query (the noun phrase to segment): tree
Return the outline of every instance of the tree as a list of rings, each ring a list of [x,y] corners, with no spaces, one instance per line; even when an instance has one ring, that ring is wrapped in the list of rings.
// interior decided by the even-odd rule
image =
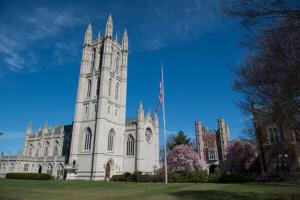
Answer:
[[[176,136],[171,137],[167,145],[168,149],[172,151],[175,146],[184,144],[186,145],[190,145],[190,138],[187,137],[183,131],[179,131]]]
[[[239,103],[242,110],[247,112],[251,112],[251,104],[254,103],[263,108],[268,113],[269,121],[276,124],[280,127],[288,126],[296,129],[300,127],[299,121],[300,109],[300,40],[300,2],[295,0],[250,0],[246,1],[242,0],[224,0],[222,5],[225,12],[231,16],[236,17],[241,20],[242,25],[251,30],[248,39],[245,43],[251,50],[249,54],[236,71],[236,79],[233,84],[233,88],[237,91],[244,95],[244,99]]]
[[[202,169],[201,161],[199,155],[189,146],[185,144],[181,144],[174,147],[170,154],[169,154],[167,158],[168,168],[171,171],[180,171],[189,170],[193,171]]]
[[[229,173],[233,174],[236,173],[241,173],[246,172],[250,168],[252,163],[254,163],[255,159],[256,159],[255,152],[252,145],[248,142],[236,141],[228,147],[227,150],[226,158],[221,166],[223,173]]]

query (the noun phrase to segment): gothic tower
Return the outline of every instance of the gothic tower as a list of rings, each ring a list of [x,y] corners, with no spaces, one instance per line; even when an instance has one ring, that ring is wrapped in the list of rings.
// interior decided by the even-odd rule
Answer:
[[[104,36],[99,35],[94,41],[92,34],[92,26],[89,24],[86,31],[84,40],[81,64],[79,81],[75,111],[71,146],[69,166],[72,166],[73,173],[68,173],[68,179],[81,179],[102,180],[110,177],[114,174],[121,174],[123,165],[123,150],[122,145],[124,141],[126,106],[127,74],[128,44],[128,38],[126,30],[124,32],[121,45],[117,40],[112,38],[113,32],[113,21],[110,14],[107,21]]]
[[[223,160],[225,159],[227,147],[229,146],[230,140],[229,126],[226,124],[223,118],[219,118],[221,119],[218,119],[218,126],[217,139],[219,156],[219,160]]]

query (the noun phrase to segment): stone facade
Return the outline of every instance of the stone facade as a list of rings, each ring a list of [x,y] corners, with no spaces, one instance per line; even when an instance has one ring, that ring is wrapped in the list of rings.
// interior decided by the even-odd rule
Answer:
[[[68,161],[70,146],[72,131],[72,125],[59,126],[51,128],[49,128],[46,121],[44,127],[35,132],[32,131],[32,126],[30,122],[26,130],[25,142],[22,155],[14,156],[4,156],[0,158],[0,176],[3,177],[6,173],[10,172],[14,172],[51,173],[54,177],[59,178],[63,178],[64,174],[64,166]]]
[[[196,120],[195,124],[196,144],[197,151],[203,164],[204,164],[204,168],[208,170],[211,173],[218,169],[216,168],[219,164],[219,163],[225,159],[226,154],[226,150],[230,143],[230,133],[229,126],[225,123],[224,119],[220,118],[222,119],[218,119],[218,129],[216,130],[209,130],[208,127],[202,126],[201,122]]]
[[[55,158],[54,154],[50,156],[50,152],[62,151],[65,153],[60,155],[64,171],[67,172],[66,178],[72,180],[101,180],[108,179],[113,175],[128,172],[140,171],[144,173],[153,173],[159,166],[159,137],[158,118],[155,113],[153,117],[149,112],[146,116],[141,102],[135,119],[126,120],[127,67],[128,61],[128,39],[127,30],[124,31],[121,43],[119,43],[117,37],[113,38],[113,21],[110,15],[106,24],[105,35],[101,36],[100,34],[93,40],[92,27],[90,23],[85,34],[82,56],[76,104],[73,124],[71,125],[69,137],[57,138],[52,133],[55,128],[49,131],[47,124],[42,130],[38,130],[36,134],[31,134],[32,130],[31,125],[27,128],[25,145],[22,157],[24,161],[22,163],[35,158],[44,159],[46,164],[48,157]],[[68,144],[68,148],[56,148],[56,142],[59,144]],[[34,169],[29,172],[51,172],[44,169],[42,165],[42,171]],[[39,153],[35,156],[37,147],[48,154]],[[4,158],[0,158],[0,164],[6,162]],[[15,157],[15,163],[21,157]],[[51,173],[56,176],[52,169]],[[50,165],[55,165],[53,161]],[[3,174],[8,171],[5,169]]]
[[[263,155],[262,158],[262,164],[266,166],[266,171],[269,173],[276,172],[288,174],[295,176],[298,178],[300,177],[300,130],[295,130],[290,127],[283,122],[280,126],[271,120],[267,110],[263,108],[253,106],[253,117],[255,124],[256,132],[256,136],[258,140],[258,145],[259,153]]]

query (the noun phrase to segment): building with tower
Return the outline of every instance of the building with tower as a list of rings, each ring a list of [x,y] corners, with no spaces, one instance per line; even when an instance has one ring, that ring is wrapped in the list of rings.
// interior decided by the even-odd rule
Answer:
[[[104,35],[98,34],[97,38],[93,38],[92,24],[88,24],[84,39],[77,96],[75,108],[74,120],[72,125],[58,127],[64,127],[60,141],[61,146],[66,145],[64,154],[54,154],[55,144],[52,140],[54,137],[56,128],[48,128],[48,124],[42,131],[39,130],[34,134],[30,124],[26,139],[23,154],[14,158],[4,157],[0,158],[0,166],[16,163],[19,157],[24,157],[23,161],[19,162],[20,167],[28,161],[34,159],[40,160],[35,164],[42,167],[34,168],[26,171],[35,172],[48,172],[45,166],[43,167],[48,159],[53,160],[59,156],[64,157],[62,161],[66,178],[72,180],[82,179],[83,180],[101,180],[108,179],[113,175],[121,174],[125,172],[129,172],[140,171],[144,173],[153,173],[159,166],[159,137],[158,118],[156,114],[152,116],[150,112],[145,115],[142,103],[140,103],[135,119],[126,120],[126,105],[128,58],[128,39],[127,30],[124,31],[121,43],[118,41],[117,37],[113,38],[113,21],[110,14],[107,21]],[[2,175],[10,171],[5,166],[5,171],[1,166],[0,171]],[[56,175],[53,169],[51,174]],[[37,151],[45,152],[37,154]],[[16,171],[25,171],[23,170],[13,170]],[[50,162],[52,166],[56,165]],[[68,138],[68,142],[64,140]]]
[[[218,167],[221,161],[222,162],[225,158],[226,154],[226,150],[230,143],[230,134],[229,125],[225,123],[224,119],[222,118],[221,118],[217,120],[218,128],[215,130],[209,130],[207,126],[203,126],[200,121],[195,121],[195,125],[196,145],[197,151],[203,164],[204,164],[204,168],[208,170],[209,173],[213,173],[218,170]]]

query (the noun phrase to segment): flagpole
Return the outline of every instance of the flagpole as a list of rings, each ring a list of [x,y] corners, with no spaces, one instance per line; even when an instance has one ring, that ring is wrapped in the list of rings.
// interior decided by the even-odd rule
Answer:
[[[164,138],[164,150],[165,156],[164,154],[165,166],[165,181],[166,185],[168,183],[167,166],[167,156],[166,139],[166,128],[165,111],[165,105],[164,94],[165,96],[164,91],[164,84],[163,67],[163,63],[161,66],[162,86],[162,90],[163,96],[162,94],[163,102],[163,106],[162,104],[163,108],[162,107],[163,111],[163,122]]]

